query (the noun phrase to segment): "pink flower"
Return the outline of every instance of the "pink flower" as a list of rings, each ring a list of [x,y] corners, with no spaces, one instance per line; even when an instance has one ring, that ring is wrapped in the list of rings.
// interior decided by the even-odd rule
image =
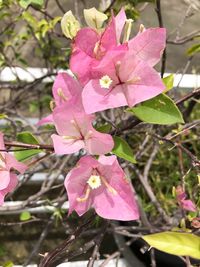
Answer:
[[[187,197],[186,194],[181,186],[178,186],[176,189],[176,194],[177,200],[182,209],[190,211],[194,211],[194,212],[196,211],[196,207],[194,203],[190,200],[185,198]]]
[[[84,85],[89,81],[92,76],[92,68],[97,65],[104,56],[105,56],[106,52],[116,47],[117,47],[117,39],[121,33],[123,26],[123,13],[121,12],[117,18],[117,29],[116,26],[116,18],[112,17],[111,21],[102,33],[100,33],[90,28],[82,28],[78,33],[75,39],[73,46],[73,51],[70,60],[70,68],[78,77],[81,83]],[[116,33],[118,29],[118,34]]]
[[[53,120],[55,124],[56,129],[59,135],[54,134],[51,136],[53,140],[54,148],[56,154],[69,154],[77,152],[81,149],[85,149],[88,153],[94,155],[98,155],[105,154],[111,151],[114,145],[112,137],[108,134],[104,134],[97,131],[93,128],[92,123],[94,116],[85,114],[85,112],[78,109],[74,106],[69,104],[64,107],[56,108],[53,113]]]
[[[28,167],[24,164],[17,161],[13,156],[6,152],[2,152],[0,151],[0,204],[1,206],[4,202],[4,198],[6,194],[12,191],[13,191],[17,184],[17,178],[16,174],[12,173],[12,169],[14,169],[21,173],[23,173],[27,168]],[[5,150],[5,146],[3,140],[3,135],[0,131],[0,150],[4,150]]]
[[[161,93],[165,88],[159,75],[156,71],[145,62],[140,60],[133,54],[128,51],[118,50],[112,50],[114,51],[109,51],[96,68],[93,69],[93,77],[96,77],[89,81],[84,88],[82,94],[82,100],[85,111],[88,114],[112,108],[123,106],[127,106],[131,107],[141,102],[154,97]]]
[[[60,106],[66,103],[67,102],[72,101],[75,105],[83,107],[82,106],[81,97],[80,97],[82,90],[82,89],[78,81],[68,74],[64,72],[57,74],[52,90],[54,101],[53,101],[55,106]],[[52,114],[51,114],[39,121],[38,124],[39,126],[45,124],[49,123],[53,123],[53,119]]]
[[[94,208],[97,214],[102,217],[108,219],[123,220],[121,221],[136,220],[139,218],[139,214],[133,191],[132,186],[126,178],[124,172],[121,168],[115,156],[100,156],[98,161],[90,156],[84,156],[79,161],[76,168],[72,169],[68,174],[65,180],[65,185],[68,195],[70,207],[69,210],[69,215],[74,209],[80,217],[91,208]]]

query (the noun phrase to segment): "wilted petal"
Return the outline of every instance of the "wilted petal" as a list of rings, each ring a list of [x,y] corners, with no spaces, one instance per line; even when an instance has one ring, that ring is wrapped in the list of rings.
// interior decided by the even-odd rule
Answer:
[[[153,66],[158,63],[160,59],[164,49],[166,45],[166,29],[164,28],[150,28],[140,33],[132,39],[129,42],[129,47],[132,52],[138,57],[143,60],[151,66]]]

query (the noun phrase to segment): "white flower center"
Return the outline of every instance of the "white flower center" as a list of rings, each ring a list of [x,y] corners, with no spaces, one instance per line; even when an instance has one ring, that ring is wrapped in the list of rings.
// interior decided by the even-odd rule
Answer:
[[[89,186],[93,189],[96,189],[100,187],[101,185],[101,181],[100,176],[96,175],[91,175],[87,182]]]
[[[101,88],[109,89],[109,88],[113,81],[108,75],[106,75],[102,77],[99,81]]]

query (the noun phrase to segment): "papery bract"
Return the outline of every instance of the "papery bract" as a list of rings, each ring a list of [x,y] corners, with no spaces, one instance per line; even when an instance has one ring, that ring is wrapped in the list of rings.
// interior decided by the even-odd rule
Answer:
[[[92,121],[94,120],[94,116],[85,114],[83,110],[81,110],[70,104],[55,109],[53,112],[53,118],[55,125],[57,131],[59,135],[53,134],[52,137],[54,148],[56,154],[70,154],[79,151],[80,149],[84,149],[90,154],[94,155],[98,155],[105,154],[111,151],[114,145],[111,135],[101,133],[95,130],[92,125]]]
[[[59,73],[56,77],[53,85],[52,92],[54,100],[54,105],[56,106],[60,106],[67,103],[67,102],[72,101],[75,106],[82,108],[81,96],[82,88],[78,81],[74,78],[68,74],[64,72],[61,73]],[[53,119],[52,114],[51,114],[46,117],[40,120],[38,123],[39,126],[45,124],[51,124],[53,123]]]
[[[143,101],[147,100],[156,96],[164,91],[165,87],[158,73],[146,63],[140,60],[129,51],[112,50],[114,51],[109,51],[96,68],[93,69],[93,77],[96,77],[88,82],[84,88],[82,94],[82,101],[85,110],[88,114],[112,108],[123,106],[127,106],[131,107]]]
[[[5,197],[7,193],[11,192],[16,187],[17,183],[17,176],[12,171],[12,169],[14,169],[21,173],[23,173],[27,168],[28,167],[24,164],[19,162],[10,154],[6,152],[0,152],[0,205],[2,205],[4,201],[4,197]],[[5,146],[3,140],[3,135],[0,131],[0,150],[5,150]]]
[[[178,186],[176,189],[176,194],[177,200],[182,209],[190,211],[194,211],[194,212],[196,211],[196,207],[194,203],[190,200],[185,198],[187,198],[187,196],[185,192],[182,187],[183,186]]]
[[[69,208],[69,215],[74,209],[80,217],[91,208],[94,208],[97,214],[102,217],[108,219],[120,220],[124,221],[131,220],[137,220],[139,216],[138,208],[135,200],[132,186],[125,176],[124,172],[119,165],[116,156],[100,156],[98,161],[90,156],[85,156],[80,159],[75,168],[70,171],[65,180],[65,185],[68,195],[70,207]]]
[[[151,66],[153,66],[159,62],[166,44],[166,29],[164,28],[150,28],[143,31],[144,32],[139,32],[135,37],[131,39],[128,43],[129,48],[132,53],[140,59],[143,60]]]

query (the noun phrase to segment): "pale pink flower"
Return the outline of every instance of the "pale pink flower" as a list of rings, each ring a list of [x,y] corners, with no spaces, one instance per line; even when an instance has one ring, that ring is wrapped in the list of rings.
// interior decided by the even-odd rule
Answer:
[[[137,220],[139,216],[138,208],[135,200],[132,186],[126,177],[117,160],[116,156],[100,156],[98,160],[95,159],[90,156],[84,156],[79,161],[76,167],[69,172],[65,180],[65,185],[67,192],[70,206],[69,209],[69,215],[74,209],[80,217],[91,208],[94,208],[97,214],[102,217],[107,219],[122,220],[122,221]]]
[[[55,134],[51,136],[53,141],[55,153],[58,154],[70,154],[79,151],[80,149],[84,149],[90,154],[94,155],[98,155],[105,154],[111,151],[114,145],[112,137],[108,134],[104,134],[97,131],[93,128],[92,123],[94,119],[94,116],[85,114],[83,110],[81,111],[74,106],[70,104],[55,109],[53,112],[53,120],[57,131],[59,135]]]
[[[116,107],[127,106],[131,107],[141,102],[157,96],[164,91],[165,87],[158,73],[146,63],[140,60],[128,51],[112,50],[107,53],[96,68],[93,69],[93,79],[88,82],[84,88],[82,94],[82,101],[85,110],[88,114]]]
[[[176,194],[177,200],[179,204],[182,209],[190,211],[194,211],[194,212],[196,211],[196,207],[194,203],[190,200],[185,198],[187,198],[187,196],[185,192],[181,186],[178,186],[176,189]]]
[[[13,191],[17,184],[17,176],[14,172],[13,174],[13,169],[19,171],[17,172],[23,173],[27,168],[28,167],[24,164],[19,162],[10,154],[6,152],[0,151],[0,205],[3,205],[6,194],[12,191]],[[3,135],[0,131],[0,150],[5,150],[5,147],[3,139]]]
[[[91,79],[92,75],[92,68],[96,66],[109,50],[116,48],[118,44],[118,40],[122,30],[125,22],[124,17],[124,11],[122,11],[115,17],[113,16],[111,20],[103,32],[98,32],[93,29],[89,28],[90,27],[83,28],[79,31],[74,41],[72,54],[70,60],[70,68],[78,77],[81,83],[84,85]]]
[[[81,97],[80,97],[82,90],[82,88],[78,81],[74,78],[68,74],[64,72],[60,73],[59,72],[55,79],[52,90],[53,98],[53,102],[52,102],[54,106],[60,106],[70,101],[75,105],[82,107]],[[38,122],[38,126],[45,124],[52,124],[53,122],[53,118],[51,113],[50,115],[49,115]]]

